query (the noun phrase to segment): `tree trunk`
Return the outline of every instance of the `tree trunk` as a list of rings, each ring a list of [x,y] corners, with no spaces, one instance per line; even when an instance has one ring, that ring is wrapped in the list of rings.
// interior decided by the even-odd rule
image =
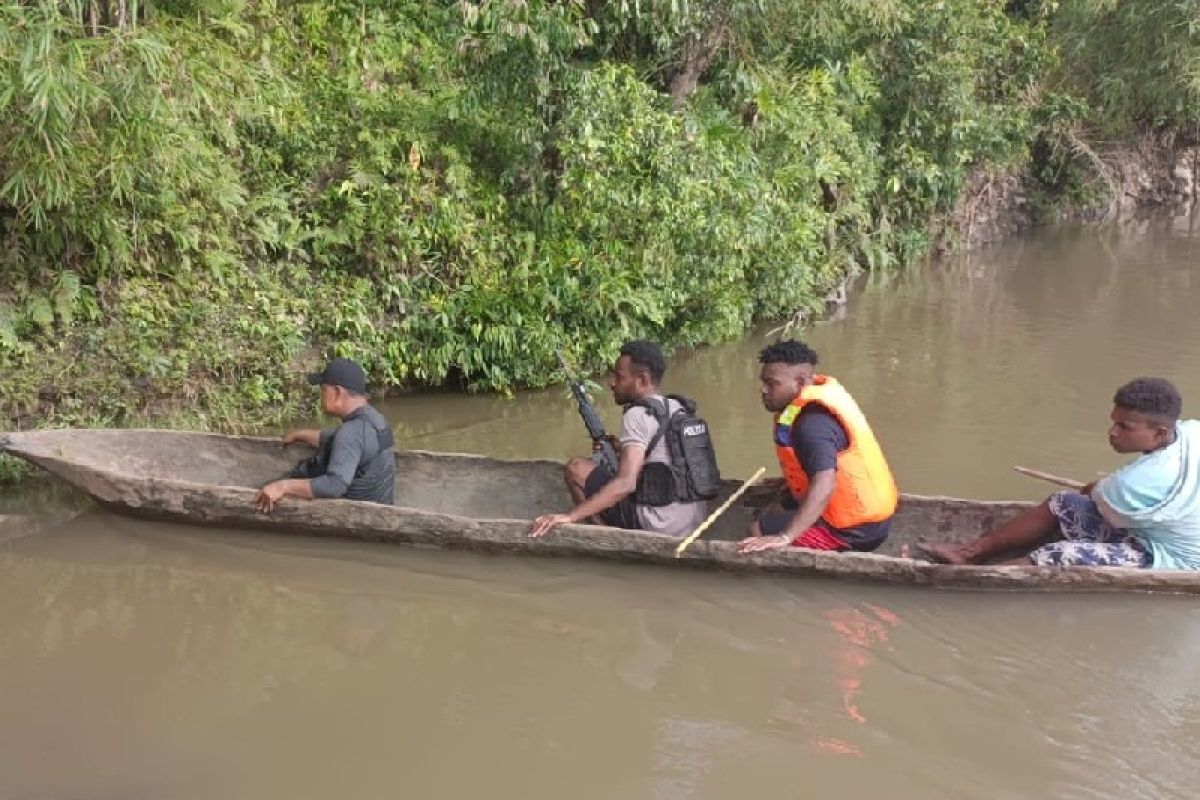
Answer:
[[[697,88],[701,77],[708,68],[719,49],[725,44],[730,32],[730,28],[727,19],[722,16],[716,19],[713,24],[705,34],[691,39],[684,46],[679,63],[670,79],[668,89],[675,110],[680,110]]]

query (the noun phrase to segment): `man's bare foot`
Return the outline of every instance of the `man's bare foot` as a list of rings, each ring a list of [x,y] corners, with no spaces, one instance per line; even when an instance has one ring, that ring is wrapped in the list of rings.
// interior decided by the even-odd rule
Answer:
[[[921,542],[916,542],[916,549],[926,556],[928,560],[938,563],[961,565],[972,564],[971,551],[969,545],[947,543],[937,544]]]

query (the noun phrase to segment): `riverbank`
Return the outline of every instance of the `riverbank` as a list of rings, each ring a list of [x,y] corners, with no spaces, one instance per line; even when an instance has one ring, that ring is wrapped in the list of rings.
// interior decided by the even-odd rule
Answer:
[[[1197,131],[1194,73],[1200,50],[1165,7],[1100,9],[1083,3],[888,2],[861,8],[781,1],[744,7],[720,4],[466,3],[442,7],[397,3],[367,9],[358,3],[210,9],[181,4],[88,17],[50,6],[0,5],[9,36],[0,41],[1,121],[13,134],[0,144],[0,366],[2,427],[162,424],[244,431],[299,416],[312,400],[302,375],[334,352],[362,360],[380,393],[432,387],[502,392],[554,382],[557,347],[585,368],[599,368],[626,337],[646,335],[675,349],[731,341],[763,319],[818,317],[854,273],[896,271],[958,241],[972,247],[1034,224],[1112,205],[1118,212],[1180,192],[1162,136],[1135,158],[1095,142],[1141,141],[1139,131]]]
[[[1080,141],[1077,150],[1084,161],[1079,166],[1090,185],[1090,200],[1054,193],[1027,169],[996,172],[983,168],[973,172],[940,238],[939,249],[975,250],[1020,235],[1038,225],[1073,223],[1095,224],[1136,220],[1150,214],[1169,215],[1188,208],[1200,201],[1200,147],[1195,138],[1172,131],[1143,135],[1098,152]]]

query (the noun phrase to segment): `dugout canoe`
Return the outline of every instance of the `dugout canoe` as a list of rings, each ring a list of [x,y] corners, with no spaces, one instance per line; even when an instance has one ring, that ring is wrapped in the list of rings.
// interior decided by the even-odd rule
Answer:
[[[165,430],[92,430],[64,429],[9,433],[0,437],[0,449],[50,471],[114,511],[145,517],[229,528],[248,528],[379,543],[609,559],[735,571],[852,579],[919,586],[1050,591],[1149,591],[1200,594],[1200,573],[1163,570],[941,565],[899,555],[918,540],[955,541],[970,539],[1030,505],[1026,502],[980,501],[904,494],[887,544],[874,554],[833,554],[797,549],[739,556],[732,541],[740,537],[756,508],[767,501],[771,487],[756,487],[729,509],[714,528],[677,560],[675,537],[589,525],[564,525],[538,541],[526,536],[529,520],[539,514],[568,508],[570,500],[562,483],[562,465],[551,460],[509,461],[482,456],[410,450],[397,452],[396,506],[350,501],[284,499],[269,516],[255,510],[256,487],[281,475],[311,450],[302,444],[283,449],[277,439]],[[726,494],[739,484],[730,481]]]

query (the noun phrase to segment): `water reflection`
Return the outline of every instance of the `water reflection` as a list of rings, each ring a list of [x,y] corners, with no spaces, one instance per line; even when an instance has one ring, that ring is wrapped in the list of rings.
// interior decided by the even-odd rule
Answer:
[[[0,557],[0,719],[15,721],[0,727],[0,796],[126,796],[150,790],[155,797],[318,797],[350,790],[357,796],[384,796],[401,781],[433,796],[536,796],[720,798],[751,785],[775,792],[883,791],[892,797],[1096,796],[1175,798],[1200,762],[1189,742],[1199,723],[1200,628],[1188,599],[972,595],[678,573],[658,569],[404,550],[176,528],[89,513],[71,528],[11,544]]]

